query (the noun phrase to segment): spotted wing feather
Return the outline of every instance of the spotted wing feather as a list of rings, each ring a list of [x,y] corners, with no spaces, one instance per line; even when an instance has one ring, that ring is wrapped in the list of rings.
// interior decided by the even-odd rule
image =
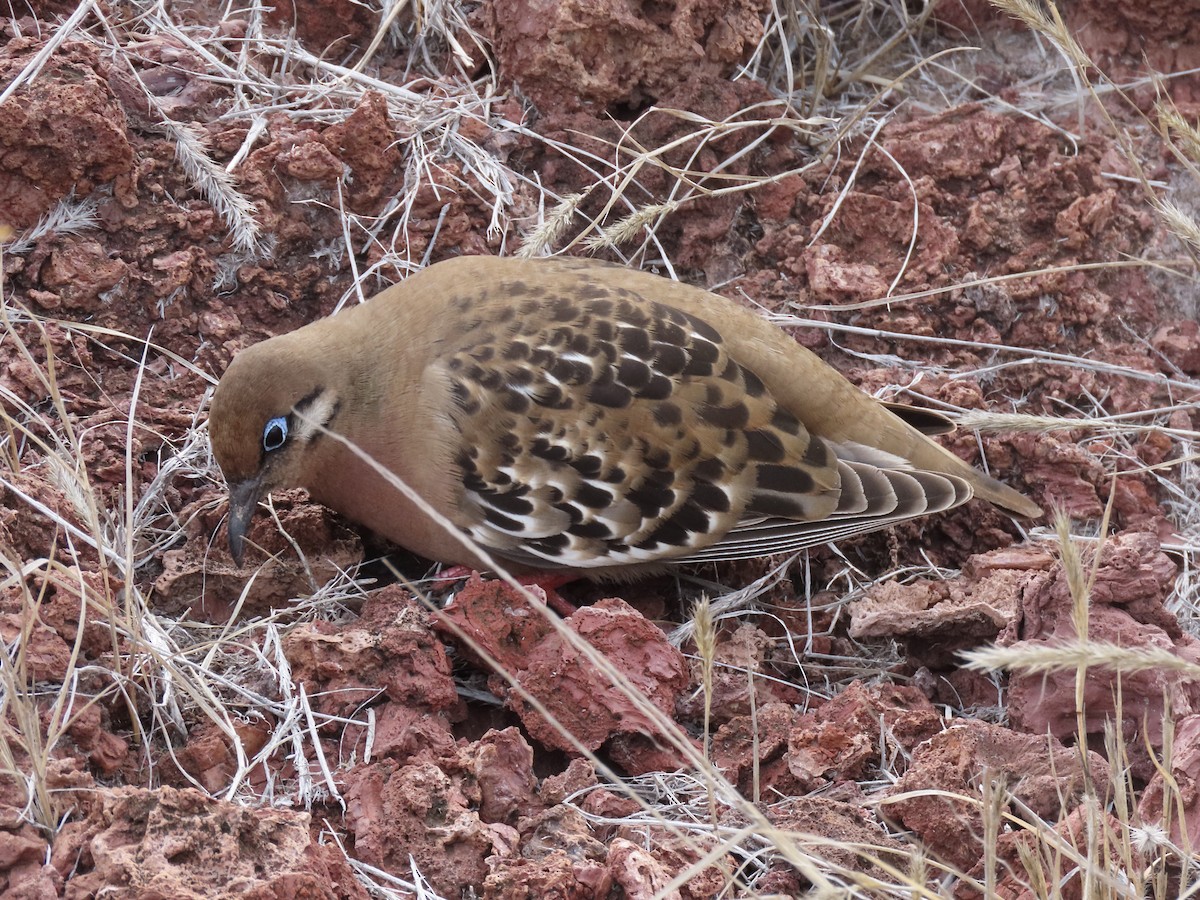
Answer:
[[[440,360],[456,404],[452,417],[462,438],[456,461],[461,471],[463,529],[483,547],[515,561],[546,567],[590,568],[650,562],[703,553],[744,520],[766,516],[819,521],[838,510],[842,464],[825,442],[810,435],[796,418],[778,406],[757,376],[730,356],[719,333],[702,320],[627,291],[592,284],[572,296],[559,296],[533,285],[503,284],[495,292],[506,301],[481,303],[472,310],[468,328]]]
[[[790,553],[875,530],[908,519],[946,510],[965,503],[972,495],[970,485],[957,476],[907,469],[875,469],[868,477],[884,479],[893,494],[880,493],[878,505],[854,511],[841,509],[822,521],[801,521],[772,518],[750,519],[738,524],[717,544],[677,560],[677,562],[698,562],[742,559],[779,553]],[[866,464],[852,464],[861,478]]]

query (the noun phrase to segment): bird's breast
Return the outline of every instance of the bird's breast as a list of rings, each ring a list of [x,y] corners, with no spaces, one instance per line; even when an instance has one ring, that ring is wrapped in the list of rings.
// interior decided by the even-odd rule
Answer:
[[[450,436],[440,427],[416,420],[390,422],[383,435],[376,429],[361,430],[353,437],[347,437],[358,451],[367,455],[377,466],[340,442],[333,441],[306,479],[306,485],[313,499],[418,555],[444,563],[473,563],[473,558],[457,537],[465,524],[456,495],[462,489],[451,459]],[[448,526],[437,520],[444,517]]]

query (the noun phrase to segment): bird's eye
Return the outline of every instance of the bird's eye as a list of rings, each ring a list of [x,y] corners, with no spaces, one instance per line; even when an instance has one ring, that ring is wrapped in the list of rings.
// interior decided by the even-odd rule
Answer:
[[[288,423],[286,417],[279,416],[269,420],[264,429],[263,436],[263,446],[265,451],[270,452],[276,450],[286,442],[288,434]]]

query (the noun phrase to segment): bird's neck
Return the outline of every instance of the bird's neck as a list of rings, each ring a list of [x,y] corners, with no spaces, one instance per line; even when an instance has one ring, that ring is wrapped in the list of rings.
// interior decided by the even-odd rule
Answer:
[[[430,329],[421,325],[414,314],[422,312],[394,288],[366,303],[343,311],[300,330],[307,333],[298,342],[308,359],[297,361],[300,366],[312,361],[326,361],[320,372],[321,387],[331,389],[340,409],[332,428],[373,454],[387,453],[418,402],[423,373],[429,362],[431,341],[415,342],[414,335],[428,336]]]

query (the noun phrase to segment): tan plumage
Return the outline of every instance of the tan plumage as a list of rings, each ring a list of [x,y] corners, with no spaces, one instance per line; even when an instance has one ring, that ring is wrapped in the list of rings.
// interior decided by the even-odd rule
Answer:
[[[346,437],[400,477],[479,545],[516,568],[564,568],[602,576],[673,562],[741,558],[804,548],[962,504],[974,494],[1024,516],[1042,514],[1031,500],[969,466],[925,436],[950,427],[940,416],[875,401],[767,321],[721,296],[639,271],[578,259],[531,260],[465,257],[431,266],[364,304],[249,348],[236,357],[216,389],[210,417],[211,444],[231,489],[231,547],[239,557],[243,532],[259,498],[272,489],[304,485],[313,498],[429,559],[479,566],[477,558],[315,422]]]

